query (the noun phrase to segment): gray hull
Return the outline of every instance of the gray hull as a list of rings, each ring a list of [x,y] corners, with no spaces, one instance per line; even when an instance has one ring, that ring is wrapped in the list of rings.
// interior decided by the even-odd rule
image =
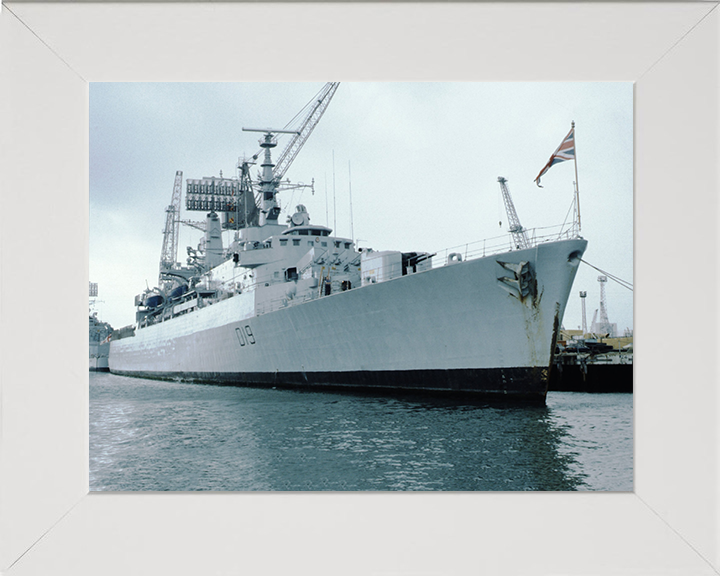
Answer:
[[[257,292],[247,292],[187,314],[136,331],[134,336],[111,342],[109,366],[113,373],[161,379],[177,379],[223,384],[408,390],[465,393],[477,395],[540,400],[545,398],[556,337],[585,241],[574,239],[539,244],[535,247],[448,265],[300,303],[290,301],[286,307],[265,314]],[[525,295],[519,276],[508,270],[524,265],[532,274]]]
[[[109,351],[110,347],[109,343],[100,344],[98,343],[90,343],[89,348],[89,371],[109,371]]]

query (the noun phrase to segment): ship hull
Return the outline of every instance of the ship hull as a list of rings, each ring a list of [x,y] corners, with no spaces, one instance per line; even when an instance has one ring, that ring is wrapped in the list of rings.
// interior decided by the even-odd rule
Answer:
[[[190,373],[186,372],[128,371],[114,371],[118,374],[153,379],[205,383],[224,385],[335,390],[359,390],[389,392],[408,391],[437,394],[494,398],[509,398],[531,401],[543,401],[547,386],[543,383],[547,375],[547,369],[529,368],[489,368],[484,369],[363,371],[333,372],[255,372],[206,372]]]
[[[111,342],[109,366],[113,373],[149,378],[174,379],[221,384],[339,388],[453,393],[544,401],[558,328],[586,241],[575,239],[540,244],[535,247],[448,265],[265,312],[269,305],[258,292],[245,293],[185,315],[135,331],[135,336]],[[508,288],[508,269],[527,262],[532,273],[529,295]]]
[[[89,346],[89,371],[100,371],[105,372],[109,371],[109,349],[110,347],[108,343],[101,344],[91,342]]]

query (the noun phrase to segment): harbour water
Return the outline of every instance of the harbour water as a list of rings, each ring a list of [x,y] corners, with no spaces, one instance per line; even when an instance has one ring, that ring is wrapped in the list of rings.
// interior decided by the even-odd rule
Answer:
[[[90,491],[506,491],[529,490],[560,491],[633,491],[633,443],[632,394],[549,393],[546,406],[499,406],[453,400],[216,386],[144,380],[103,373],[90,373]]]

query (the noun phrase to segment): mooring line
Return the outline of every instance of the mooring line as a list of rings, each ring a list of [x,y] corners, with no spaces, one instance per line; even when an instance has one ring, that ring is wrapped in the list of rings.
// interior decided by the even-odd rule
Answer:
[[[613,280],[622,286],[630,290],[630,291],[634,291],[633,288],[633,284],[617,277],[593,265],[582,259],[580,261],[591,267],[605,275],[609,278]]]

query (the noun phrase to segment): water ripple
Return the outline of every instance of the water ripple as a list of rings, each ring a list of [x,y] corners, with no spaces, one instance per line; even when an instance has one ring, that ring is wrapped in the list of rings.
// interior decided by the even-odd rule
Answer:
[[[550,394],[547,407],[498,407],[424,398],[418,399],[211,386],[142,380],[99,373],[90,375],[90,485],[92,491],[167,490],[176,491],[435,490],[632,490],[632,395]]]

